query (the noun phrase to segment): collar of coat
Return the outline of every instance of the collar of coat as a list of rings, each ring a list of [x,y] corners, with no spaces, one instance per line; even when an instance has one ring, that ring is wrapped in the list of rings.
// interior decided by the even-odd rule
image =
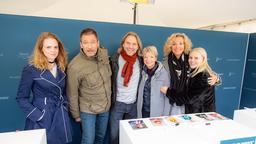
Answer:
[[[60,70],[59,66],[57,66],[57,74],[56,78],[53,76],[49,70],[43,70],[40,75],[42,78],[46,79],[46,80],[58,85],[62,81],[65,79],[66,75],[65,73]]]
[[[94,61],[96,61],[104,64],[108,64],[109,62],[109,58],[107,49],[103,48],[98,48],[97,52],[95,56],[88,57],[83,51],[84,50],[80,49],[80,53],[84,59]]]
[[[164,68],[163,64],[161,62],[157,61],[158,65],[157,69],[156,69],[154,74],[153,77],[158,77],[161,73],[160,72],[162,68]],[[142,75],[147,75],[147,74],[143,69],[142,73]],[[146,66],[146,65],[144,65],[143,68],[144,70]]]

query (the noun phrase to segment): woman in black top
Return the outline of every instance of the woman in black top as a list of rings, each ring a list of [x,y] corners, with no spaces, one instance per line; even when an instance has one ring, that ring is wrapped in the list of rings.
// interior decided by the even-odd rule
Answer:
[[[191,70],[188,78],[187,87],[187,93],[188,101],[185,107],[186,107],[186,113],[193,113],[210,112],[215,111],[215,87],[210,85],[208,82],[208,79],[213,72],[209,65],[208,66],[207,58],[207,54],[204,48],[195,48],[190,52],[188,61]]]

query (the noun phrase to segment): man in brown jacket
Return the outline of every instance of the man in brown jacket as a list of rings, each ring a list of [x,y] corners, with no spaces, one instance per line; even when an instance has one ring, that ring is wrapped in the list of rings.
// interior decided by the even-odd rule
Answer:
[[[100,48],[97,33],[94,29],[89,28],[82,30],[80,36],[80,45],[81,49],[79,54],[74,57],[68,66],[67,73],[67,94],[69,98],[70,104],[70,110],[72,115],[76,122],[82,122],[82,129],[83,131],[81,144],[85,144],[102,143],[105,135],[108,122],[109,114],[109,110],[111,103],[111,70],[109,62],[109,58],[107,49]]]

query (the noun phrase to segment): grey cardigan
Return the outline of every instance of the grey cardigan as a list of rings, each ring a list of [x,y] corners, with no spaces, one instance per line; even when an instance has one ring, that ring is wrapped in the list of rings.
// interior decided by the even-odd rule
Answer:
[[[157,69],[151,79],[151,88],[150,107],[150,117],[154,117],[163,116],[169,115],[171,105],[169,104],[169,100],[164,94],[160,92],[160,88],[163,86],[165,86],[169,87],[170,85],[170,78],[168,73],[164,67],[163,66],[161,62],[158,62],[159,65]],[[147,81],[148,76],[145,71],[142,71],[142,79],[139,86],[139,90],[137,102],[137,117],[140,118],[142,117],[142,113],[143,95],[143,91],[145,84],[146,79]]]

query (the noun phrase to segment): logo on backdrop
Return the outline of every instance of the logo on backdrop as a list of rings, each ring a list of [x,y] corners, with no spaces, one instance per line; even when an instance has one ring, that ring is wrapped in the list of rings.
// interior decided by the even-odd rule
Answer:
[[[0,100],[8,100],[10,98],[7,96],[2,96],[1,95]]]
[[[30,59],[29,58],[29,53],[25,52],[19,52],[18,54],[18,58],[20,58],[24,60]]]

